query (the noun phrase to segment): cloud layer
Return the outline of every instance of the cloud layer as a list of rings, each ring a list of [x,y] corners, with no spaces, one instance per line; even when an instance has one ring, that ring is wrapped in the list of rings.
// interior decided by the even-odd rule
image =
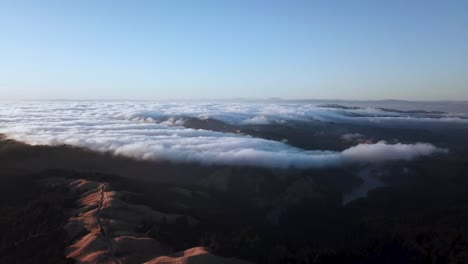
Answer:
[[[4,103],[0,108],[0,132],[13,139],[36,145],[55,145],[66,144],[83,147],[102,152],[108,152],[144,160],[167,160],[179,162],[198,162],[204,164],[221,164],[287,168],[288,167],[306,168],[332,166],[355,162],[382,162],[392,160],[408,160],[445,151],[430,144],[419,143],[415,144],[388,144],[384,142],[373,144],[360,144],[340,152],[322,150],[308,151],[293,147],[282,142],[262,139],[238,134],[189,129],[182,126],[183,119],[188,117],[213,118],[234,124],[262,123],[295,121],[352,119],[357,113],[362,112],[358,117],[375,115],[371,118],[388,118],[389,113],[381,114],[378,110],[368,109],[349,110],[329,109],[306,104],[291,104],[283,105],[243,103],[210,104],[164,103],[61,102],[24,102],[20,103]],[[396,112],[394,118],[407,118]]]

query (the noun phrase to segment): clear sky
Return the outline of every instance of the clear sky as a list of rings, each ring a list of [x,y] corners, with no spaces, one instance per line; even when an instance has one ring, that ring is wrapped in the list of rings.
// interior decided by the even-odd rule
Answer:
[[[468,1],[373,1],[311,1],[195,0],[186,1],[168,0],[141,1],[74,0],[41,1],[1,0],[0,5],[0,99],[152,99],[255,98],[380,99],[439,100],[468,100]]]

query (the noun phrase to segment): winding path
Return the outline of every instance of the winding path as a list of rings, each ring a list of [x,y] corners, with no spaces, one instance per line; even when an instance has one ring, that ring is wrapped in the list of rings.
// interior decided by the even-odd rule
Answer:
[[[108,185],[107,184],[103,184],[102,186],[101,184],[101,188],[100,195],[101,193],[99,205],[97,211],[95,215],[96,221],[98,223],[101,233],[105,238],[108,250],[110,257],[113,261],[116,264],[122,264],[119,260],[115,255],[114,247],[113,245],[113,241],[111,237],[107,231],[106,228],[101,219],[102,206],[103,206],[105,195],[105,191]]]

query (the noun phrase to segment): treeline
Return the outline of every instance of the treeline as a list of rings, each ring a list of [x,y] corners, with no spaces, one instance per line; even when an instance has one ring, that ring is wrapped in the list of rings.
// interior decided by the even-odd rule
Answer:
[[[66,234],[62,226],[67,223],[67,217],[66,213],[73,205],[73,197],[70,197],[70,192],[64,187],[48,188],[38,182],[35,177],[23,175],[8,176],[3,174],[0,180],[1,190],[0,195],[1,199],[0,208],[0,263],[75,263],[71,260],[65,258],[64,254],[65,248],[68,243]]]

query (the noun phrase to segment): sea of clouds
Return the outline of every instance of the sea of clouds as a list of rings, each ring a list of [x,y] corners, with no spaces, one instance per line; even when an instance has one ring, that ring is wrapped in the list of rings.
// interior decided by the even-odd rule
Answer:
[[[35,145],[60,145],[65,144],[146,160],[166,160],[178,162],[198,162],[204,164],[221,164],[287,168],[288,167],[305,168],[335,166],[354,162],[370,163],[394,160],[409,160],[419,157],[448,151],[426,143],[404,144],[388,144],[382,141],[374,144],[359,144],[340,152],[324,150],[305,150],[291,146],[283,142],[263,139],[240,134],[191,129],[183,126],[186,118],[213,119],[236,125],[318,121],[376,123],[393,123],[398,122],[406,124],[419,123],[468,123],[468,119],[463,114],[450,114],[442,113],[429,115],[394,112],[370,108],[354,109],[344,109],[325,107],[310,103],[246,102],[197,103],[139,102],[74,102],[55,101],[51,102],[4,102],[0,104],[0,132],[9,138]]]

